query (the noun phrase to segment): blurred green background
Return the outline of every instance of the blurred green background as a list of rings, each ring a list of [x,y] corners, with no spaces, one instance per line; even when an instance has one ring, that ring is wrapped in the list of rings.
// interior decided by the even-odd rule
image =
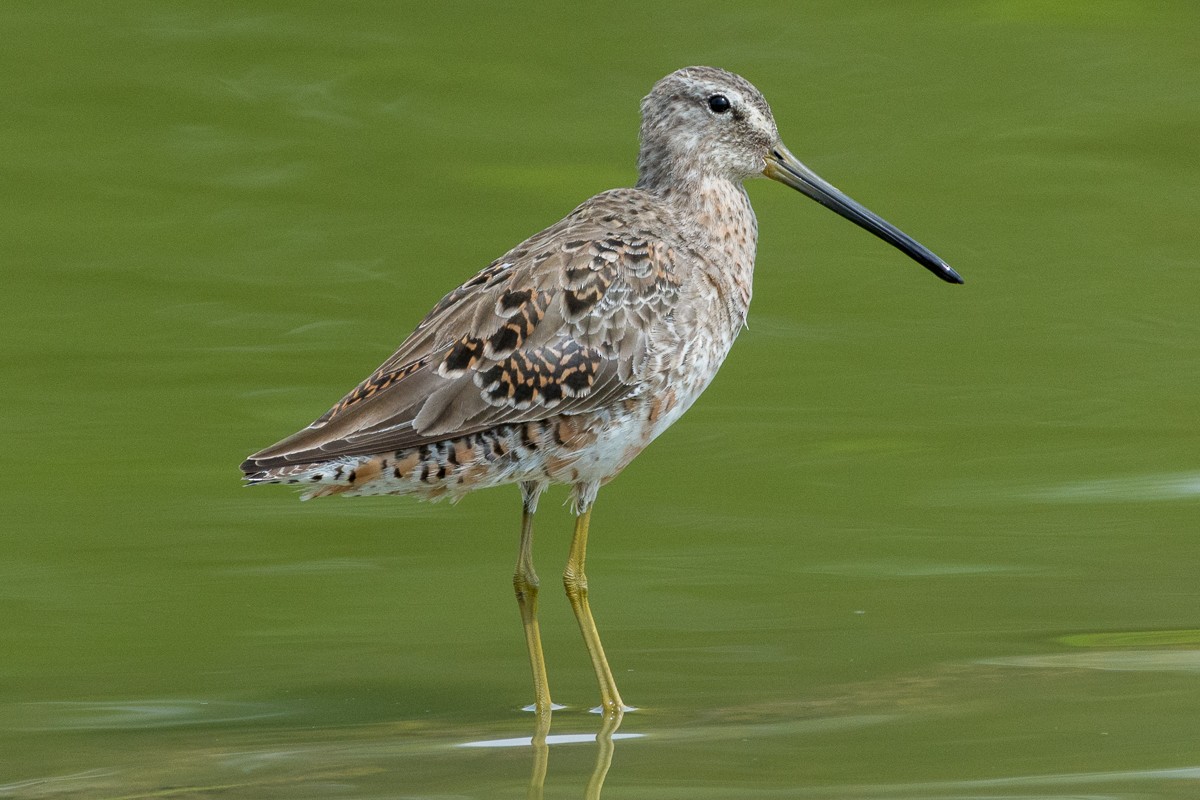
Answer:
[[[604,793],[623,798],[1144,798],[1200,795],[1200,453],[1200,257],[1200,9],[1193,3],[1127,1],[620,3],[594,5],[118,1],[0,4],[0,194],[4,509],[0,553],[0,797],[526,797],[530,749],[455,746],[531,735],[529,670],[510,584],[520,518],[515,488],[477,494],[455,507],[391,498],[299,502],[285,489],[242,490],[236,466],[245,455],[308,423],[384,359],[441,294],[596,191],[634,182],[638,101],[659,76],[698,62],[739,71],[765,91],[788,146],[819,173],[944,256],[968,281],[950,288],[871,237],[787,189],[762,181],[750,186],[762,232],[750,324],[712,388],[683,419],[599,496],[588,563],[594,608],[625,699],[643,709],[625,719]],[[542,502],[536,555],[544,579],[543,630],[560,734],[595,734],[595,683],[566,602],[555,591],[571,525],[559,491]],[[595,744],[552,746],[546,796],[579,796],[593,769]]]

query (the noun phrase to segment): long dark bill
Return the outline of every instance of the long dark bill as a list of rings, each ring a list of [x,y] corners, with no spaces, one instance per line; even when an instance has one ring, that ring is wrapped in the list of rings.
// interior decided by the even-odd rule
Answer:
[[[931,251],[900,230],[847,196],[817,175],[802,163],[783,146],[779,145],[768,155],[763,175],[791,187],[863,228],[899,249],[943,280],[951,283],[960,284],[964,281],[957,272]]]

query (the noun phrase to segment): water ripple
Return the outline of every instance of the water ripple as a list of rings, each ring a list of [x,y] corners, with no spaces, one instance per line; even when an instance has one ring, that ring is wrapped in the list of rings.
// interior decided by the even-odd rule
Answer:
[[[261,703],[201,700],[195,699],[141,699],[126,701],[54,701],[22,704],[23,719],[14,728],[28,731],[71,730],[130,730],[233,723],[283,716],[288,712]]]
[[[982,664],[1013,667],[1140,672],[1162,671],[1173,672],[1200,672],[1200,650],[1123,650],[1119,651],[1094,651],[991,658],[976,662]]]

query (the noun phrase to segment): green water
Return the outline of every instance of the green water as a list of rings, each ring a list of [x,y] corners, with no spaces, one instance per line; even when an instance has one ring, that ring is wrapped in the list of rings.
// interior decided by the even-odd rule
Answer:
[[[473,5],[114,2],[0,5],[0,193],[4,508],[0,550],[0,797],[523,798],[535,768],[528,666],[510,582],[520,515],[516,489],[480,493],[453,507],[392,498],[299,502],[286,489],[241,489],[236,466],[245,455],[307,423],[380,362],[442,293],[594,192],[633,181],[638,100],[661,74],[692,62],[728,66],[755,81],[772,102],[787,145],[816,170],[947,258],[968,281],[953,288],[800,195],[764,181],[750,187],[763,231],[750,325],[706,397],[599,496],[588,561],[593,603],[624,698],[641,709],[624,717],[603,789],[606,798],[1131,798],[1200,796],[1200,225],[1200,13],[1192,3],[1130,1],[679,4],[489,10]],[[543,637],[556,701],[544,796],[581,797],[604,758],[592,671],[556,579],[571,530],[561,491],[542,502],[536,552],[544,580]]]

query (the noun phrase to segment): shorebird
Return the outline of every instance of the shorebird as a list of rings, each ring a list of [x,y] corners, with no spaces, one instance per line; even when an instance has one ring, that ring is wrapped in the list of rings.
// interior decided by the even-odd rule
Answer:
[[[819,177],[784,147],[766,99],[751,83],[736,74],[710,67],[689,67],[665,76],[642,101],[637,185],[601,192],[503,255],[441,300],[384,364],[305,429],[249,457],[241,466],[249,484],[284,483],[305,486],[305,499],[330,495],[415,495],[424,499],[453,498],[484,487],[518,483],[523,501],[519,554],[513,581],[533,673],[536,712],[552,709],[537,617],[539,583],[532,559],[533,519],[540,495],[549,484],[568,484],[575,523],[563,582],[599,682],[602,712],[619,715],[624,708],[589,607],[585,560],[591,510],[599,490],[688,409],[710,383],[747,319],[758,226],[742,181],[760,174],[791,187],[895,246],[946,282],[963,281],[941,258]]]

